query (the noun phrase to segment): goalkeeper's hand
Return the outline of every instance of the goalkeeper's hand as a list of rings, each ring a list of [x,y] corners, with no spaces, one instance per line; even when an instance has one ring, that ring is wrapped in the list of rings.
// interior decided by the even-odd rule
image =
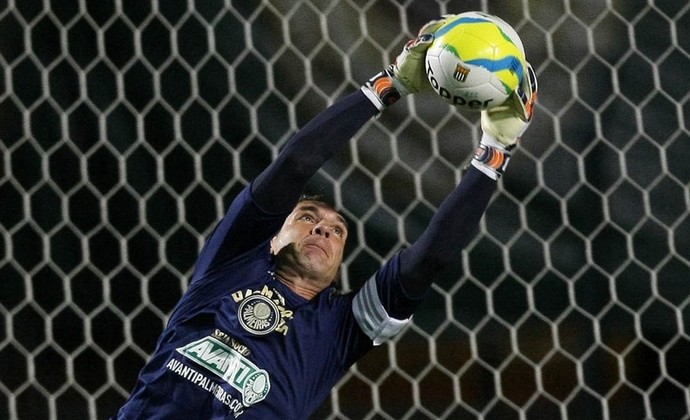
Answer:
[[[385,69],[367,81],[361,89],[380,111],[391,105],[405,95],[432,89],[425,75],[425,56],[427,51],[434,39],[434,32],[455,15],[445,15],[439,19],[428,22],[420,29],[417,36],[406,43],[401,52],[396,58],[394,62]]]
[[[504,104],[482,111],[481,116],[481,126],[483,133],[497,141],[506,148],[510,149],[515,146],[518,140],[528,127],[531,121],[533,113],[533,107],[537,97],[537,91],[538,87],[536,75],[531,65],[526,61],[524,76],[519,86],[511,95]]]
[[[494,179],[498,179],[502,174],[510,159],[510,152],[515,146],[531,122],[533,115],[533,108],[537,98],[538,85],[536,75],[531,65],[526,62],[524,76],[519,86],[503,104],[481,112],[481,126],[483,133],[480,145],[472,161],[472,165],[476,167]]]

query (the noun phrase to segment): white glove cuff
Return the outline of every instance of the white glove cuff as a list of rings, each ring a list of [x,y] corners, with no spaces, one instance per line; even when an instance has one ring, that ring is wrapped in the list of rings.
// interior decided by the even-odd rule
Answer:
[[[367,85],[363,85],[360,89],[376,108],[380,111],[382,111],[385,107],[379,96],[368,86]]]
[[[380,112],[381,111],[396,102],[401,98],[401,94],[398,89],[399,81],[397,84],[390,69],[385,69],[367,81],[361,88],[361,90]]]
[[[471,164],[493,180],[498,180],[504,172],[511,158],[511,153],[497,140],[485,133],[483,133],[481,142],[474,155]]]

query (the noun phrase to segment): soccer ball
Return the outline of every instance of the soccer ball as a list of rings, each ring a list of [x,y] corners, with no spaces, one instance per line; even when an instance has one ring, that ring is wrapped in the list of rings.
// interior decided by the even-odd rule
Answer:
[[[456,15],[434,32],[435,38],[426,54],[425,62],[427,78],[435,91],[446,101],[462,110],[481,111],[502,104],[518,86],[525,74],[525,56],[523,44],[515,30],[503,20],[495,16],[479,12],[467,12]]]

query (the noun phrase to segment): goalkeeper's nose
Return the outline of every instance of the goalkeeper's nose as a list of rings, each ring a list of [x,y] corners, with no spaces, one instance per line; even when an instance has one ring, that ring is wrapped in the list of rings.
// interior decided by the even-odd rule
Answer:
[[[320,236],[324,236],[325,238],[329,238],[331,233],[329,228],[320,224],[315,226],[312,230],[312,234],[315,235]]]

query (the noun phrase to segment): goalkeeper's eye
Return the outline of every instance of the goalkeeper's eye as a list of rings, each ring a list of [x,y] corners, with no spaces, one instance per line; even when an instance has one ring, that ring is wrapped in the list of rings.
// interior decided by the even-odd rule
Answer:
[[[316,222],[315,221],[314,217],[308,214],[307,214],[300,216],[299,220],[303,220],[310,223]]]

